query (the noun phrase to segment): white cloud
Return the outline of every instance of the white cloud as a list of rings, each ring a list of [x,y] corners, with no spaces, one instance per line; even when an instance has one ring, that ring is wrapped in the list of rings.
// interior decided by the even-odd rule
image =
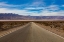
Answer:
[[[46,10],[51,11],[49,10],[54,11],[55,11],[60,9],[58,5],[49,5],[51,6],[43,7],[28,7],[24,9],[29,10],[36,10],[41,9],[42,10]]]
[[[47,7],[46,8],[46,9],[54,11],[57,10],[59,10],[59,6],[57,5],[51,5]]]
[[[8,8],[19,7],[23,6],[25,4],[21,5],[20,5],[8,4],[5,2],[0,2],[0,7],[5,7],[3,8],[7,7]]]
[[[36,10],[40,9],[44,9],[44,7],[35,7],[37,8],[33,7],[28,7],[24,9],[29,10],[35,10],[38,9]]]
[[[64,16],[64,11],[52,12],[48,11],[44,10],[46,11],[42,11],[41,13],[31,13],[31,15],[36,16]]]
[[[36,7],[45,6],[45,3],[42,1],[35,1],[28,6],[30,7]]]
[[[64,5],[61,6],[64,7]]]
[[[43,11],[39,13],[35,12],[37,13],[33,12],[30,12],[26,10],[13,9],[1,8],[0,9],[0,13],[14,13],[22,15],[26,15],[39,16],[64,16],[64,11],[59,11],[55,12],[46,10],[41,10]]]
[[[64,16],[64,12],[62,11],[53,12],[52,10],[52,12],[48,11],[42,11],[40,14],[43,16]],[[62,14],[62,12],[63,12],[63,13]]]
[[[25,10],[13,9],[1,8],[0,9],[0,13],[14,13],[22,15],[27,15],[27,11]]]
[[[11,9],[7,8],[3,7],[5,8],[0,8],[0,12],[1,13],[14,13],[22,15],[26,15],[39,16],[64,16],[64,10],[60,10],[59,10],[59,7],[58,5],[52,5],[45,7],[40,7],[38,6],[43,3],[37,2],[35,2],[37,3],[32,3],[31,6],[35,6],[36,4],[36,7],[26,7],[24,10],[16,9]],[[2,6],[13,7],[17,7],[18,6],[18,7],[22,5],[15,5],[6,4],[5,2],[1,2],[0,5],[0,7]],[[40,11],[42,12],[39,13],[35,12],[30,12],[26,10],[33,10],[34,9],[44,9]],[[58,10],[60,11],[57,11],[55,13],[55,10]],[[27,6],[27,4],[25,5]],[[28,6],[30,6],[29,4]],[[62,6],[64,6],[63,4]],[[50,11],[51,10],[53,11]]]

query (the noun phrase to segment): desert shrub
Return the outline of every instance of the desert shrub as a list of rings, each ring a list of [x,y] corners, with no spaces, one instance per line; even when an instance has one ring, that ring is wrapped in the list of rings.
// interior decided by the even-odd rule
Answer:
[[[42,22],[36,22],[40,24],[44,24],[46,26],[50,26],[52,28],[56,28],[60,30],[60,29],[64,30],[64,22],[62,21],[46,21]]]
[[[3,24],[4,23],[0,22],[0,30],[4,29],[2,28]]]
[[[6,30],[12,28],[21,26],[29,22],[0,22],[0,30]]]

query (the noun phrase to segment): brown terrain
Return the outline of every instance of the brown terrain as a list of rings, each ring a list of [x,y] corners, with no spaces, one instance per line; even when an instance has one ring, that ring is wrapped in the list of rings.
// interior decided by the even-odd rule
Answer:
[[[64,42],[64,39],[48,31],[34,23],[35,22],[31,22],[24,27],[16,31],[5,36],[1,38],[0,37],[0,42]],[[19,28],[19,27],[18,26],[18,28]]]
[[[0,36],[0,42],[64,42],[64,21],[34,21],[32,22],[32,21],[27,21],[27,22],[26,21],[4,21],[2,22],[2,21],[0,22],[0,34],[1,36]],[[56,36],[59,35],[63,37]],[[55,33],[54,35],[53,33]],[[57,35],[55,35],[56,33]],[[3,32],[3,31],[5,31]],[[5,35],[3,36],[3,35]],[[26,24],[26,25],[25,24]],[[49,31],[50,31],[50,32]],[[8,33],[7,33],[8,32]],[[52,32],[52,33],[51,32]],[[5,34],[6,33],[6,34]],[[1,34],[2,34],[2,35]],[[7,34],[7,35],[6,34]]]
[[[35,24],[37,24],[43,28],[54,33],[63,37],[64,37],[64,21],[48,21],[46,22],[39,22]]]

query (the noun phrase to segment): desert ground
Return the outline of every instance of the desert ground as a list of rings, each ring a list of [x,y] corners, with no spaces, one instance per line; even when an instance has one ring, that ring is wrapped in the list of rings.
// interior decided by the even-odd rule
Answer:
[[[36,21],[30,22],[32,21],[28,22],[30,21],[25,22],[24,20],[24,22],[18,21],[9,21],[5,22],[7,21],[2,22],[1,20],[0,25],[0,33],[1,37],[0,38],[0,42],[6,42],[4,41],[9,42],[19,42],[17,41],[22,42],[64,42],[64,32],[63,34],[64,30],[64,26],[63,28],[64,24],[64,21]],[[57,36],[58,34],[60,36]],[[55,35],[56,33],[57,35]],[[50,32],[49,33],[49,31],[50,31]],[[7,34],[7,32],[8,32],[8,33]],[[54,34],[53,35],[53,33],[54,33]],[[2,35],[1,36],[1,34],[2,34]],[[4,36],[3,37],[3,35],[4,35]],[[11,37],[11,38],[10,39],[10,37]],[[15,38],[17,39],[14,39]]]

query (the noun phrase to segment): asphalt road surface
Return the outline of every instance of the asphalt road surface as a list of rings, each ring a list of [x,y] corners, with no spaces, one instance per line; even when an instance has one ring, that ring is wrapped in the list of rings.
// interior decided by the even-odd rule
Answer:
[[[64,39],[46,30],[42,28],[35,24],[35,23],[32,22],[30,23],[26,26],[23,28],[12,33],[5,36],[1,38],[0,37],[0,42],[64,42]]]

